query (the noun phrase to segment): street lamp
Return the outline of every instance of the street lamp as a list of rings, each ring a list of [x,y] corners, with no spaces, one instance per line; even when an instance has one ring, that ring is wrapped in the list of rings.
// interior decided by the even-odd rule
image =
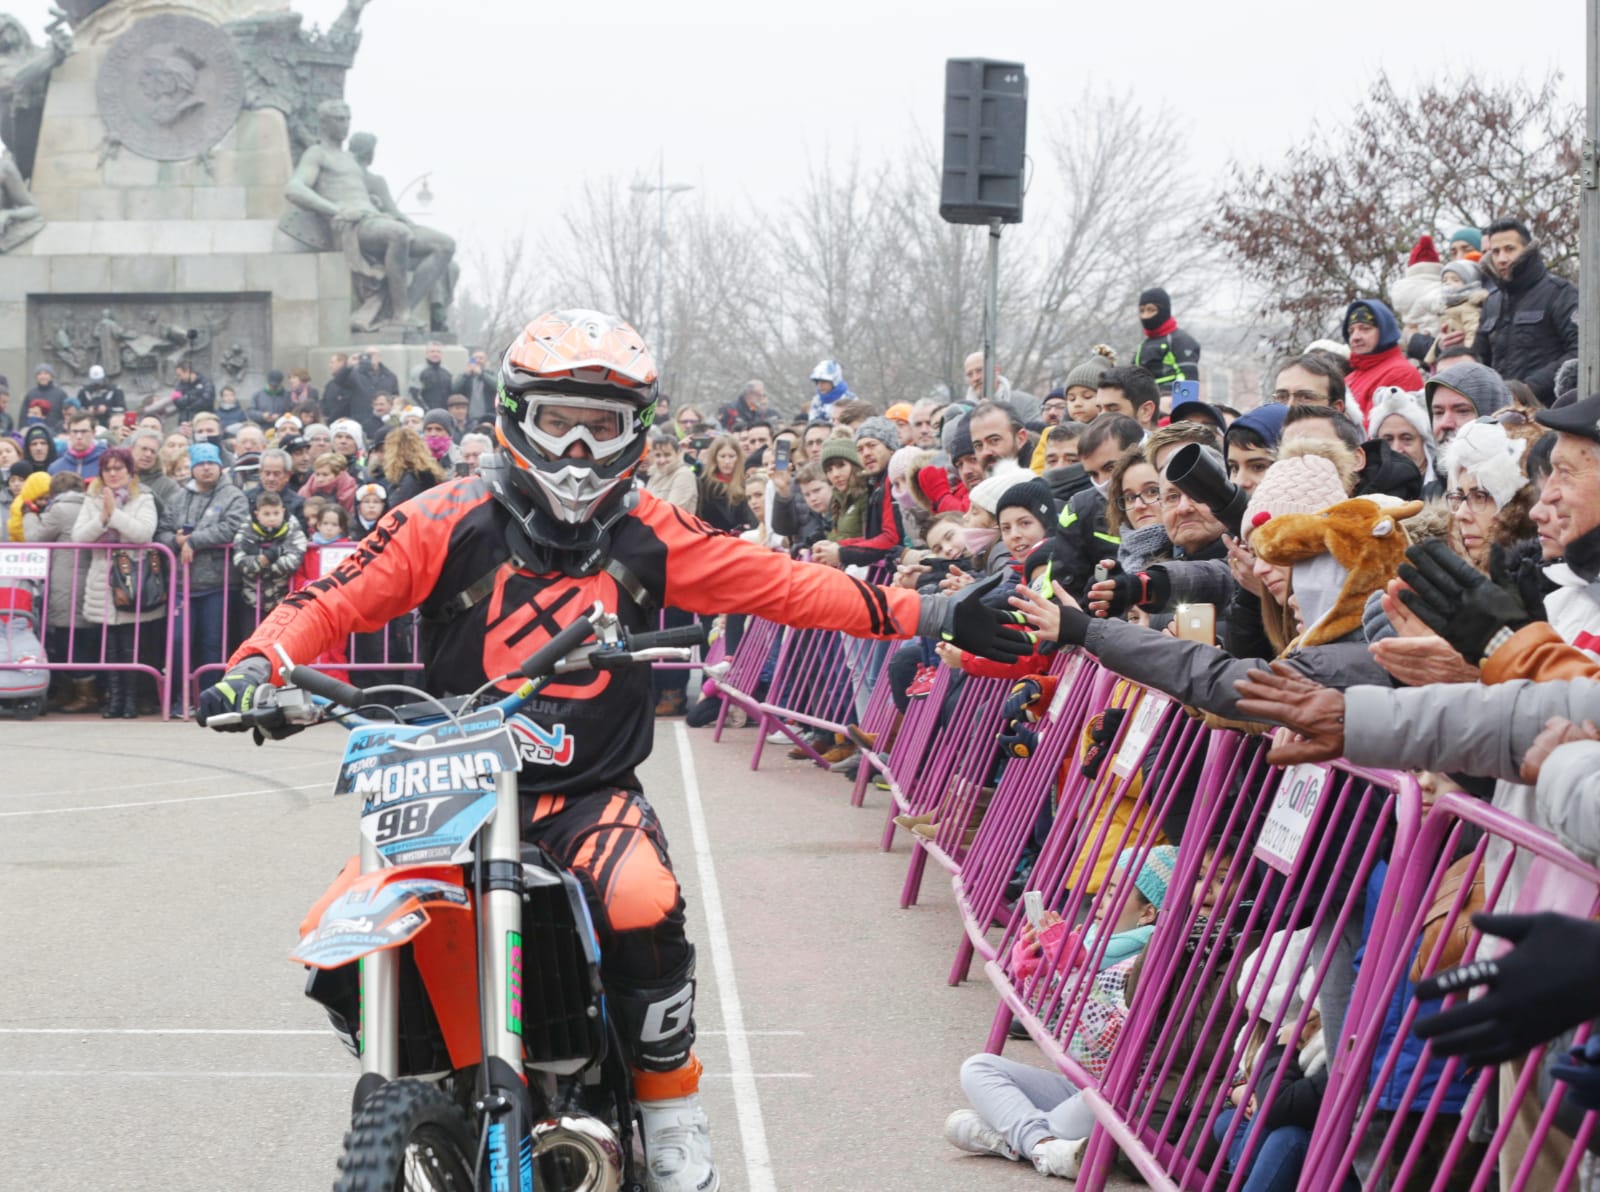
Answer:
[[[419,175],[406,184],[394,199],[395,206],[399,209],[401,201],[411,188],[419,183],[421,187],[417,192],[417,201],[425,208],[430,205],[434,197],[428,183],[431,178],[431,170]]]
[[[657,324],[654,330],[656,339],[658,371],[664,358],[665,327],[664,312],[664,297],[665,217],[667,198],[694,189],[693,185],[678,183],[666,184],[664,174],[664,155],[658,156],[658,181],[653,185],[641,179],[632,184],[631,191],[646,194],[654,192],[658,198],[656,314]]]

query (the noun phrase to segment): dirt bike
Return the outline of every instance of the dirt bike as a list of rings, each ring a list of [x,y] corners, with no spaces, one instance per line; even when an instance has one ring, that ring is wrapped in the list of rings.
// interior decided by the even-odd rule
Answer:
[[[705,638],[700,626],[630,635],[597,603],[592,612],[567,626],[512,674],[494,678],[471,697],[440,700],[409,687],[357,688],[280,656],[286,687],[259,689],[251,712],[210,718],[207,725],[240,724],[256,729],[258,742],[331,719],[351,730],[334,793],[361,796],[361,850],[308,916],[291,957],[311,969],[305,992],[326,1008],[336,1031],[362,1064],[334,1192],[555,1192],[642,1192],[644,1163],[628,1063],[599,978],[597,939],[580,883],[519,837],[518,765],[524,750],[562,747],[519,711],[555,675],[687,657]],[[513,694],[480,706],[483,695],[520,676]],[[390,709],[374,700],[388,691],[419,701]]]

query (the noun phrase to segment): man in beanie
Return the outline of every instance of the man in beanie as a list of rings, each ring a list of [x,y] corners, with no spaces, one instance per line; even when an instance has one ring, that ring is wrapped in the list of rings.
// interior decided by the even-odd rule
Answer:
[[[958,418],[947,419],[941,433],[941,442],[956,478],[969,491],[984,478],[984,471],[977,457],[970,431],[970,414],[964,414]]]
[[[77,405],[93,417],[100,426],[110,428],[115,420],[120,422],[126,411],[126,398],[121,388],[108,382],[104,368],[97,364],[89,369],[87,384],[81,388],[77,396]]]
[[[1430,412],[1432,434],[1436,448],[1441,451],[1447,446],[1460,428],[1477,418],[1485,417],[1511,404],[1511,395],[1499,375],[1486,365],[1469,362],[1435,374],[1424,385],[1424,399]]]
[[[1347,391],[1360,407],[1360,417],[1363,422],[1370,411],[1372,393],[1381,386],[1395,386],[1412,392],[1423,388],[1423,378],[1405,357],[1400,346],[1400,325],[1388,305],[1376,299],[1361,298],[1349,303],[1340,328],[1350,351],[1350,373],[1346,380]]]
[[[1552,406],[1556,397],[1554,377],[1562,362],[1578,354],[1578,289],[1569,281],[1549,273],[1527,226],[1515,219],[1499,219],[1488,225],[1486,253],[1497,285],[1485,302],[1474,346],[1477,357],[1507,380],[1523,380],[1545,406]]]
[[[1448,256],[1451,261],[1467,260],[1476,261],[1482,256],[1482,237],[1478,228],[1466,227],[1452,232],[1447,243]]]
[[[292,407],[292,398],[284,383],[284,372],[274,369],[267,372],[265,385],[252,396],[246,418],[260,426],[265,430],[274,426],[278,418],[288,413]]]
[[[861,536],[829,544],[819,543],[813,557],[837,566],[869,566],[893,555],[901,546],[904,536],[898,507],[887,479],[887,468],[891,455],[900,446],[898,427],[883,416],[873,416],[861,423],[854,434],[854,446],[868,484],[865,525]],[[823,446],[824,460],[830,458],[829,449],[833,439]]]
[[[54,368],[46,362],[41,362],[35,369],[35,386],[24,396],[24,406],[31,409],[36,401],[48,403],[48,412],[45,417],[46,425],[53,431],[61,431],[64,427],[65,410],[71,399],[67,391],[57,384]]]
[[[1144,290],[1139,297],[1138,313],[1145,338],[1135,354],[1133,363],[1151,373],[1162,395],[1170,395],[1173,382],[1184,379],[1197,380],[1200,346],[1189,334],[1181,330],[1172,314],[1170,297],[1164,289],[1157,287]]]

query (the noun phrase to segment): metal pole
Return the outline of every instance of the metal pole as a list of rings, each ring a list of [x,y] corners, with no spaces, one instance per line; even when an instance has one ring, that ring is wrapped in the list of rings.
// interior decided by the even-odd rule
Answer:
[[[665,210],[667,193],[664,178],[664,152],[658,156],[658,255],[656,307],[657,325],[655,331],[655,337],[660,358],[665,359],[664,310],[664,278]]]
[[[995,367],[995,343],[998,314],[999,267],[999,252],[1002,221],[996,218],[989,221],[988,282],[984,317],[982,399],[986,401],[992,400],[993,392]],[[1591,1],[1600,5],[1600,0]]]
[[[1586,27],[1586,130],[1582,150],[1580,217],[1580,264],[1579,268],[1580,326],[1579,362],[1580,366],[1579,397],[1600,393],[1600,329],[1597,325],[1596,297],[1600,292],[1600,0],[1589,0],[1585,5]]]

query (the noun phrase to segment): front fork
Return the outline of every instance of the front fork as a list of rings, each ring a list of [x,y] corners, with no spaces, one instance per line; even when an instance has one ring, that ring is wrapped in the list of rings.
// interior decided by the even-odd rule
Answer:
[[[479,912],[479,990],[487,1088],[481,1089],[477,1106],[487,1137],[483,1169],[477,1173],[479,1187],[487,1192],[533,1192],[533,1107],[524,1075],[522,1034],[523,992],[522,915],[524,882],[522,873],[517,772],[513,770],[496,773],[496,811],[480,837],[478,856],[483,875],[483,897]]]

